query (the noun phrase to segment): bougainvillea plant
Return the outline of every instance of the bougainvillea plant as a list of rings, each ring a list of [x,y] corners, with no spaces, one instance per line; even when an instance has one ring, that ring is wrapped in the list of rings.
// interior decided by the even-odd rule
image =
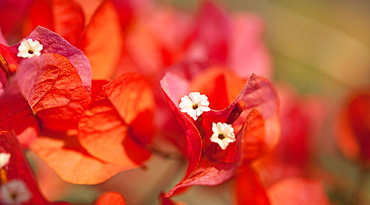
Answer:
[[[98,191],[89,202],[97,204],[123,204],[131,202],[133,198],[148,197],[151,204],[177,204],[181,196],[197,185],[210,187],[225,186],[232,189],[228,202],[236,204],[302,204],[306,203],[328,204],[319,182],[307,180],[301,176],[282,180],[277,178],[272,185],[263,176],[263,159],[279,144],[281,116],[279,95],[270,79],[272,73],[271,58],[262,40],[264,28],[263,20],[252,14],[231,15],[214,1],[204,1],[196,15],[170,8],[164,8],[151,1],[103,0],[94,1],[80,0],[38,0],[16,1],[4,0],[0,5],[0,204],[66,204],[70,202],[55,202],[44,196],[31,170],[25,154],[31,152],[65,183],[92,187]],[[366,148],[366,121],[358,112],[369,96],[361,96],[352,103],[343,118],[350,127],[343,126],[344,134],[353,134],[359,142],[357,159],[364,161],[368,159]],[[165,180],[156,178],[157,171],[161,173],[162,162],[176,160],[176,173],[167,175]],[[134,182],[149,179],[159,185],[149,189],[146,182],[138,185],[138,190],[146,190],[139,194],[132,187],[123,185],[122,181]],[[300,130],[293,136],[305,137],[307,130]],[[108,181],[115,182],[115,187],[102,188]],[[295,191],[300,194],[295,197],[286,197]],[[307,154],[304,149],[294,153]],[[163,161],[153,165],[159,157]],[[307,193],[312,193],[313,197],[309,199]],[[62,198],[56,201],[69,201]]]

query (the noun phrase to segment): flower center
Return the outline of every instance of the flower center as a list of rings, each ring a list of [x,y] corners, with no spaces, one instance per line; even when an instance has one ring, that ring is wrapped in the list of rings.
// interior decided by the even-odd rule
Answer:
[[[13,192],[10,194],[10,198],[14,200],[12,201],[16,201],[17,197],[17,193],[16,192]]]
[[[225,139],[227,137],[223,136],[225,135],[221,133],[221,134],[218,135],[218,138],[221,140]]]
[[[193,104],[192,108],[194,109],[194,110],[198,108],[198,104]]]
[[[35,52],[32,50],[28,50],[29,55],[30,54],[33,54]]]

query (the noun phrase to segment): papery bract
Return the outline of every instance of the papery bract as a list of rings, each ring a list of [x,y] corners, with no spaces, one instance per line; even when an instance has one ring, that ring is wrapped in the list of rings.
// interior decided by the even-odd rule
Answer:
[[[38,188],[35,179],[33,178],[31,170],[23,154],[23,152],[18,141],[16,137],[13,133],[10,132],[6,134],[0,134],[0,153],[9,153],[11,156],[8,164],[3,168],[6,172],[6,176],[2,175],[0,180],[4,180],[4,176],[8,180],[16,179],[21,180],[27,185],[27,188],[32,192],[32,197],[28,203],[33,204],[70,204],[68,203],[60,202],[54,203],[50,203],[45,200]]]
[[[84,28],[84,15],[82,10],[78,4],[72,0],[36,0],[32,7],[30,14],[28,25],[29,29],[24,32],[28,33],[31,29],[32,30],[38,26],[42,26],[57,33],[66,40],[73,45],[76,45],[81,35]]]
[[[193,151],[192,156],[186,155],[189,161],[187,173],[182,181],[167,193],[165,197],[170,197],[178,188],[193,185],[217,185],[229,179],[235,172],[243,160],[248,162],[264,154],[275,146],[279,135],[279,127],[277,119],[277,96],[275,90],[269,81],[255,75],[250,77],[239,95],[226,109],[218,111],[214,110],[204,113],[202,119],[202,124],[195,123],[186,115],[180,112],[178,107],[174,106],[174,102],[179,101],[174,97],[179,95],[179,92],[183,92],[187,89],[185,81],[177,80],[175,75],[167,74],[161,82],[171,109],[177,118],[180,125],[187,134],[187,149]],[[227,122],[230,119],[233,124],[243,122],[236,132],[236,142],[231,144],[223,153],[220,147],[210,141],[209,137],[212,135],[211,127],[213,122]],[[198,153],[194,156],[194,149],[202,149],[204,154]],[[261,110],[261,114],[254,110],[248,113],[252,107]],[[175,90],[168,85],[178,86],[182,89]],[[257,135],[259,138],[248,141],[248,137],[253,138]],[[245,108],[244,113],[249,115],[247,117],[240,115]],[[201,159],[197,167],[197,159]],[[212,101],[209,107],[212,109]],[[268,133],[267,129],[272,129]],[[192,132],[188,131],[195,130]]]
[[[103,205],[107,204],[114,205],[124,205],[126,204],[124,199],[119,193],[113,192],[106,192],[99,196],[99,197],[95,202],[94,204],[97,205]]]
[[[45,136],[41,135],[37,139],[30,147],[33,151],[55,171],[64,181],[77,184],[95,184],[103,182],[119,172],[124,171],[122,167],[106,163],[90,155],[81,145],[77,138],[76,133],[72,133],[69,135],[54,133],[45,133]]]
[[[43,45],[43,53],[49,53],[58,54],[68,59],[73,66],[77,71],[81,79],[83,86],[89,91],[91,88],[91,69],[90,64],[88,59],[82,51],[73,46],[67,41],[61,37],[57,34],[45,28],[39,26],[34,29],[26,39],[30,39],[37,40]],[[13,51],[18,49],[19,44],[12,46]]]
[[[27,59],[22,61],[15,77],[16,80],[21,93],[24,96],[31,108],[33,113],[37,115],[44,127],[48,129],[60,131],[77,128],[77,125],[79,118],[89,101],[89,93],[83,85],[80,77],[77,71],[67,58],[57,54],[44,54],[36,58]]]
[[[237,172],[235,178],[235,189],[236,201],[238,205],[251,204],[265,205],[269,205],[270,204],[270,200],[268,198],[267,193],[265,189],[262,184],[257,172],[248,164],[246,163],[245,162]]]
[[[35,140],[40,129],[39,124],[30,107],[28,103],[24,97],[19,93],[20,92],[12,87],[7,89],[4,95],[0,96],[0,133],[5,133],[13,130],[18,136],[18,138],[23,147],[26,147]]]
[[[5,36],[9,37],[10,38],[20,38],[19,31],[19,25],[21,25],[25,19],[34,0],[2,0],[4,1],[0,1],[0,27]],[[12,39],[13,41],[16,39]]]
[[[82,36],[78,44],[79,48],[84,51],[85,54],[88,58],[91,63],[92,71],[94,79],[108,79],[108,80],[112,78],[122,53],[123,40],[123,36],[120,25],[118,13],[117,12],[110,1],[105,1],[98,7],[91,19],[89,23],[86,27]]]
[[[109,163],[119,165],[127,169],[132,168],[140,164],[150,156],[148,151],[145,146],[149,144],[154,134],[153,114],[154,104],[154,99],[148,86],[144,80],[140,75],[128,73],[123,75],[104,86],[100,94],[84,113],[80,121],[79,128],[80,132],[78,136],[82,146],[86,148],[89,153],[102,160]],[[141,127],[145,123],[145,128]]]

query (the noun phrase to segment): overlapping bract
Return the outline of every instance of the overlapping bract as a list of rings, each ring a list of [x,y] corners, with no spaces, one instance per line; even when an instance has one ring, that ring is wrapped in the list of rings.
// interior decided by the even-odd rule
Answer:
[[[139,74],[126,74],[109,83],[102,88],[102,83],[97,83],[93,90],[93,99],[91,99],[91,69],[87,59],[83,53],[56,34],[42,27],[37,27],[28,38],[40,40],[44,47],[41,56],[20,60],[14,76],[9,76],[10,81],[1,97],[1,133],[16,131],[24,147],[30,146],[45,161],[65,180],[70,182],[88,184],[102,182],[117,173],[137,166],[150,157],[146,147],[150,142],[154,134],[153,118],[154,102],[150,88]],[[148,126],[145,130],[140,127],[143,122]],[[9,52],[16,46],[9,48]],[[117,157],[112,159],[112,155]]]
[[[183,130],[186,137],[184,151],[189,162],[188,168],[183,181],[178,184],[166,194],[167,197],[171,196],[178,188],[194,185],[217,185],[227,180],[233,176],[240,165],[257,158],[273,148],[277,143],[279,126],[277,117],[278,113],[278,101],[276,92],[269,81],[260,77],[253,75],[249,78],[240,93],[232,103],[226,108],[222,110],[213,110],[203,113],[201,123],[192,121],[186,114],[181,112],[177,106],[180,96],[189,91],[189,87],[186,81],[173,74],[168,74],[162,79],[161,84],[170,107]],[[210,141],[212,133],[211,127],[213,122],[232,123],[234,127],[237,127],[236,136],[236,142],[229,145],[226,150],[222,151],[218,146]],[[221,85],[219,90],[201,91],[211,97],[213,93],[222,93],[227,94],[226,88],[231,85],[225,82],[225,77],[223,71],[220,71],[219,75],[207,80],[212,81],[208,83]],[[210,100],[210,107],[212,110],[212,100]],[[223,78],[223,82],[219,81]]]

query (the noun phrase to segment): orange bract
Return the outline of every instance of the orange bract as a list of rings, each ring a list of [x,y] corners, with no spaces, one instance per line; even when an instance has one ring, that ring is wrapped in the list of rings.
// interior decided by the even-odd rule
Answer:
[[[103,162],[87,153],[82,147],[75,136],[69,136],[53,134],[48,134],[48,137],[38,137],[36,141],[32,144],[30,148],[55,171],[61,178],[67,182],[79,184],[95,184],[103,182],[119,172],[125,170],[122,167],[108,164]]]
[[[108,204],[113,205],[125,205],[126,203],[124,199],[119,193],[113,192],[108,192],[104,193],[96,200],[95,205],[104,205]]]
[[[79,48],[84,51],[85,54],[88,58],[91,64],[93,76],[94,79],[111,79],[115,71],[117,65],[122,53],[123,45],[123,34],[121,30],[119,19],[117,12],[113,6],[109,1],[107,1],[99,6],[89,23],[86,27],[84,32],[78,45]]]
[[[150,142],[155,132],[153,122],[154,99],[151,94],[151,90],[140,75],[136,74],[125,74],[104,86],[94,102],[90,104],[80,120],[78,137],[83,147],[92,155],[105,162],[119,166],[125,169],[133,168],[140,164],[145,160],[149,158],[150,154],[145,146]]]

